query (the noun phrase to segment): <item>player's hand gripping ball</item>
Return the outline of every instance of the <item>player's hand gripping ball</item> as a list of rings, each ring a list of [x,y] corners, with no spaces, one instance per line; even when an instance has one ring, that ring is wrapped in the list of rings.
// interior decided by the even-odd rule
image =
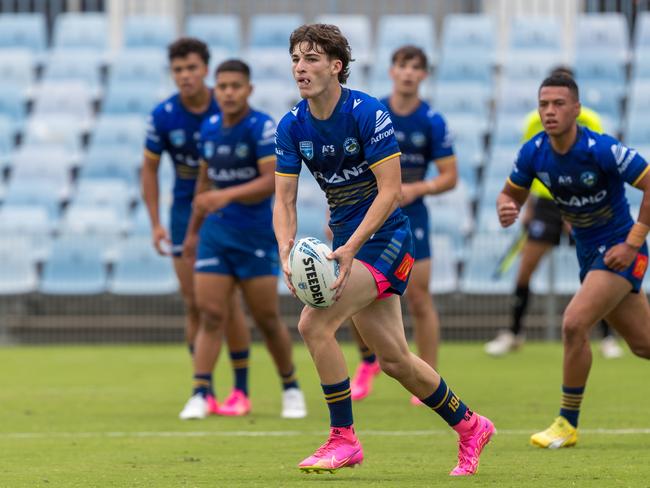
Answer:
[[[296,296],[306,305],[316,308],[327,308],[333,304],[336,291],[330,288],[339,275],[339,266],[337,260],[330,260],[326,258],[332,251],[327,245],[318,239],[311,237],[307,237],[297,241],[291,250],[289,257],[289,261],[291,272],[291,282],[295,290]]]

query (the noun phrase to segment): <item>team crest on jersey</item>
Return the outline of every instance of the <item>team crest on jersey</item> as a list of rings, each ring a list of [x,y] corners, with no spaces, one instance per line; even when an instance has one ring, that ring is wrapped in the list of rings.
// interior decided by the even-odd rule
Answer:
[[[411,136],[411,141],[414,146],[419,147],[423,147],[426,142],[426,138],[424,134],[420,132],[414,132]]]
[[[243,159],[249,156],[249,147],[247,144],[243,143],[238,143],[236,146],[235,151],[235,155],[239,158]]]
[[[588,171],[581,173],[580,180],[584,186],[588,187],[592,187],[596,184],[597,180],[597,176],[594,172]]]
[[[206,159],[211,159],[214,155],[215,151],[215,147],[213,142],[211,141],[206,141],[204,144],[204,155]]]
[[[313,145],[312,141],[300,141],[299,144],[300,153],[308,160],[311,160],[313,157]]]
[[[353,137],[349,137],[345,139],[343,147],[344,147],[344,151],[346,155],[354,155],[360,152],[360,148],[359,144],[356,138]]]
[[[182,147],[186,141],[186,137],[184,129],[178,129],[176,130],[170,131],[169,136],[170,141],[173,146],[178,147]]]

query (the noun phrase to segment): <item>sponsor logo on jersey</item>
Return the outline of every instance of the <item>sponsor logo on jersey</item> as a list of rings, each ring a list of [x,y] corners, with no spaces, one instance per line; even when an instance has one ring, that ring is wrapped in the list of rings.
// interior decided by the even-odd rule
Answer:
[[[178,129],[169,132],[169,138],[172,145],[176,147],[182,147],[186,141],[186,137],[184,129]]]
[[[361,99],[354,99],[353,104],[353,110],[361,103],[364,101]]]
[[[300,141],[299,144],[300,153],[308,160],[311,160],[313,157],[313,145],[312,141]]]
[[[414,258],[407,252],[404,257],[402,261],[395,271],[394,273],[395,277],[402,281],[406,281],[409,275],[411,270],[414,263]]]
[[[386,127],[391,123],[390,115],[387,111],[377,110],[376,115],[375,134],[378,134]]]
[[[257,174],[256,169],[252,167],[236,168],[221,168],[217,169],[212,167],[208,167],[208,175],[211,180],[218,182],[246,181],[255,178]]]
[[[360,146],[356,138],[352,137],[347,137],[349,138],[346,138],[343,145],[345,154],[350,155],[354,155],[360,152]]]
[[[215,152],[215,149],[213,141],[206,141],[204,144],[204,156],[206,159],[210,159],[214,156]]]
[[[421,147],[425,145],[426,141],[426,137],[423,133],[419,132],[415,132],[411,134],[411,141],[413,145],[417,147]]]
[[[334,145],[322,145],[322,156],[325,157],[334,157],[336,154],[336,150]]]
[[[599,203],[607,196],[607,190],[604,189],[599,192],[593,195],[584,196],[580,196],[574,195],[567,199],[560,197],[556,195],[555,198],[557,202],[563,205],[573,207],[580,208],[587,205],[591,205]]]
[[[571,176],[566,175],[560,175],[558,179],[559,184],[562,185],[567,186],[572,184],[573,183],[572,178]]]
[[[334,173],[327,177],[323,173],[318,171],[314,171],[313,174],[316,179],[320,179],[330,184],[335,183],[339,183],[351,180],[353,178],[355,178],[364,173],[367,168],[368,164],[364,161],[358,165],[350,168],[343,168],[341,175]]]
[[[226,144],[222,145],[218,145],[216,150],[217,154],[218,154],[222,156],[229,156],[231,153],[232,149],[230,145],[224,145]]]
[[[610,149],[616,161],[617,167],[619,174],[624,173],[635,156],[636,156],[637,152],[636,150],[628,148],[621,143],[611,146]]]
[[[394,134],[394,129],[392,126],[391,128],[387,130],[372,137],[370,143],[371,145],[376,143],[384,139],[385,138],[390,136]]]
[[[586,171],[581,174],[580,179],[581,183],[585,186],[589,188],[593,187],[597,182],[597,177],[596,173],[590,171]]]
[[[642,279],[647,269],[648,263],[648,256],[641,254],[637,254],[632,274],[634,278],[638,279]]]
[[[235,155],[239,158],[243,159],[248,157],[250,150],[249,151],[249,146],[245,143],[238,143],[236,146],[235,151]]]

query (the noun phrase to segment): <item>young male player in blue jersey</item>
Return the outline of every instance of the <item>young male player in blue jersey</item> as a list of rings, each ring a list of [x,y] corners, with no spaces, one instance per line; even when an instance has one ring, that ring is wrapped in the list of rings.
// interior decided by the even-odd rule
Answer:
[[[205,118],[218,113],[219,109],[210,89],[204,82],[208,70],[209,52],[204,42],[193,38],[180,38],[169,46],[168,53],[172,77],[179,91],[156,107],[149,118],[141,175],[143,196],[151,220],[153,244],[158,252],[164,255],[169,253],[167,248],[171,243],[171,254],[185,304],[186,317],[185,336],[189,349],[192,354],[199,325],[199,313],[195,303],[193,288],[193,273],[191,264],[181,258],[182,244],[191,213],[191,207],[198,171],[198,138],[202,122]],[[242,383],[246,382],[248,369],[247,360],[251,333],[247,329],[241,308],[234,303],[227,335],[236,381]],[[173,162],[176,176],[174,185],[170,224],[171,240],[167,231],[161,224],[159,213],[159,197],[158,170],[162,153],[167,151]],[[209,394],[207,399],[210,413],[216,413],[218,406],[213,395]]]
[[[303,418],[306,414],[304,398],[296,380],[289,331],[280,319],[277,286],[279,268],[277,244],[272,227],[271,201],[274,190],[274,146],[275,124],[268,115],[250,108],[247,101],[252,92],[249,66],[240,60],[228,60],[217,66],[215,94],[222,112],[206,118],[200,130],[201,165],[192,215],[184,245],[184,256],[196,259],[194,265],[194,287],[201,320],[200,328],[195,341],[194,392],[181,413],[181,418],[201,418],[224,330],[229,320],[229,311],[236,285],[240,287],[252,316],[262,332],[283,384],[282,418]],[[251,408],[248,392],[236,387],[228,400],[218,408],[221,415],[245,415]]]
[[[393,53],[390,74],[393,81],[393,90],[391,96],[380,100],[387,108],[393,122],[395,133],[401,152],[402,199],[401,203],[402,211],[409,219],[414,245],[414,262],[406,294],[407,303],[414,322],[415,340],[420,358],[436,369],[439,338],[439,318],[429,292],[431,261],[431,251],[429,241],[429,216],[423,200],[423,196],[439,194],[454,188],[457,180],[456,158],[453,152],[452,142],[444,118],[419,97],[419,85],[427,78],[427,56],[419,47],[405,45]],[[362,360],[353,378],[351,387],[353,400],[361,400],[370,393],[374,376],[379,373],[380,368],[373,351],[365,345],[354,328],[361,352]],[[431,179],[424,179],[431,160],[436,164],[438,175]],[[411,402],[416,405],[422,405],[417,396],[411,396]]]
[[[296,233],[296,199],[299,173],[303,162],[325,193],[328,201],[334,250],[329,258],[338,260],[340,274],[333,286],[336,291],[334,304],[327,309],[303,308],[299,328],[317,369],[329,411],[331,428],[328,440],[298,466],[305,472],[333,471],[361,463],[364,453],[354,431],[350,385],[346,364],[334,332],[351,316],[365,343],[375,351],[382,369],[434,410],[459,433],[458,463],[450,475],[470,475],[476,472],[481,451],[494,432],[494,426],[488,419],[470,411],[429,364],[410,352],[404,333],[399,296],[405,291],[413,262],[413,249],[409,221],[399,208],[401,196],[400,153],[389,114],[378,100],[364,93],[341,87],[348,77],[351,51],[347,40],[335,25],[313,24],[297,28],[289,38],[294,77],[303,100],[284,117],[278,126],[276,138],[276,193],[274,223],[285,279],[291,290],[289,255]]]
[[[648,249],[645,242],[650,224],[650,168],[639,154],[608,135],[600,135],[576,123],[580,108],[578,88],[573,78],[555,75],[545,79],[540,86],[538,106],[544,129],[521,148],[507,183],[497,199],[497,211],[501,225],[507,227],[515,222],[534,178],[538,178],[551,193],[565,220],[571,224],[580,266],[581,286],[565,310],[562,325],[564,351],[561,412],[549,428],[532,436],[531,443],[542,448],[568,447],[576,444],[579,412],[592,360],[589,338],[590,329],[603,318],[621,334],[635,355],[650,359],[650,309],[647,298],[641,287],[648,263]],[[625,181],[645,192],[637,223],[632,220],[624,189]]]

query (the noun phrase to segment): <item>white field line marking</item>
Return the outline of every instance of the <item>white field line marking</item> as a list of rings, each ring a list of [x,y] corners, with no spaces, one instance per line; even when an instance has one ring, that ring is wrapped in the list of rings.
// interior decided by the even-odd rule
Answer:
[[[18,439],[81,438],[182,438],[205,437],[287,437],[310,436],[321,436],[326,435],[326,430],[320,431],[181,431],[119,432],[12,432],[0,433],[0,439]],[[360,430],[361,437],[371,436],[384,437],[404,437],[423,436],[452,435],[452,430],[424,430],[402,431]],[[580,429],[581,434],[620,435],[650,435],[650,428],[630,428],[626,429]],[[506,436],[529,435],[535,432],[535,429],[525,430],[497,429],[497,434]]]

